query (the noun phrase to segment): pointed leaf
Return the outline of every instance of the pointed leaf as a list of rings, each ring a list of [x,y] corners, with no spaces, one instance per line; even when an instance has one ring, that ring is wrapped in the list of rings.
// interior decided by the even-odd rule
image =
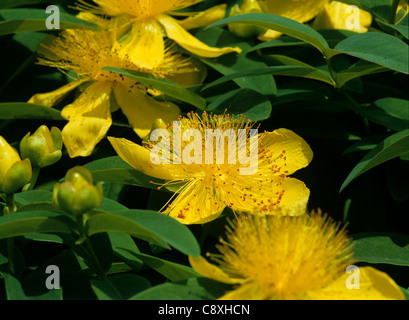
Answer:
[[[360,175],[373,168],[387,161],[400,156],[404,154],[409,153],[409,129],[398,132],[390,136],[384,140],[379,144],[372,150],[355,166],[346,179],[340,189],[340,193],[349,183]]]

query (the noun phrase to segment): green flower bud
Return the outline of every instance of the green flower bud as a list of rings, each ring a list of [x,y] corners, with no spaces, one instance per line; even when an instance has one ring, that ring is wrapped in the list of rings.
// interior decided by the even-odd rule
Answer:
[[[12,194],[29,182],[32,176],[32,169],[31,164],[29,159],[21,160],[17,150],[10,146],[4,138],[0,135],[0,192],[8,194]]]
[[[240,37],[246,38],[255,37],[265,33],[268,30],[265,28],[251,25],[242,23],[228,23],[228,28],[230,32]],[[232,7],[229,13],[229,17],[249,13],[262,13],[263,11],[260,5],[257,0],[244,0],[241,7],[237,4]]]
[[[80,215],[100,206],[103,196],[103,192],[101,183],[93,184],[93,180],[91,172],[83,167],[77,166],[67,171],[65,181],[61,183],[57,183],[54,187],[53,192],[53,202],[55,206],[64,211],[75,216]]]
[[[43,125],[38,128],[34,134],[30,136],[30,132],[21,140],[20,145],[20,152],[23,159],[28,158],[31,162],[33,166],[41,168],[51,165],[55,163],[61,158],[62,154],[61,150],[62,148],[62,135],[60,130],[56,127],[52,127],[50,132],[47,126]]]

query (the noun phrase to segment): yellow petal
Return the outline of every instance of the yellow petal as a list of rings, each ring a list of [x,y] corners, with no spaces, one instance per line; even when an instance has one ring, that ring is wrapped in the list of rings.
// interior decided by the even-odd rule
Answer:
[[[166,214],[174,218],[184,224],[202,224],[216,219],[222,212],[225,207],[224,203],[213,196],[213,191],[206,189],[206,185],[200,180],[193,180],[186,184],[182,190],[164,212]],[[181,166],[176,164],[174,166]]]
[[[319,12],[324,5],[328,0],[288,0],[284,1],[280,0],[266,0],[262,2],[265,7],[268,13],[278,15],[292,19],[302,23],[306,22],[314,18]]]
[[[92,13],[84,11],[85,12],[80,12],[75,16],[78,18],[94,24],[103,28],[107,28],[109,25],[109,20],[102,18]]]
[[[273,14],[285,17],[303,23],[308,21],[312,19],[317,15],[324,5],[328,0],[289,0],[285,1],[279,0],[268,0],[261,2],[264,6],[267,13]],[[269,30],[265,33],[257,38],[262,41],[267,41],[275,39],[281,36],[283,34],[274,30]]]
[[[235,200],[232,208],[237,211],[246,212],[252,214],[270,214],[284,216],[295,216],[305,214],[310,193],[310,192],[303,182],[294,178],[276,176],[273,180],[272,184],[269,179],[265,179],[261,184],[257,181],[252,182],[250,176],[248,176],[248,185],[257,187],[248,191],[246,196]]]
[[[170,123],[180,115],[180,111],[179,107],[172,103],[158,101],[148,96],[148,95],[137,89],[130,92],[126,87],[118,85],[114,89],[115,98],[123,113],[124,113],[135,132],[143,139],[151,132],[152,125],[156,119],[160,118],[166,123]]]
[[[261,146],[259,149],[263,148],[267,149],[272,153],[275,165],[279,168],[281,168],[279,173],[287,175],[290,175],[296,171],[307,166],[311,161],[313,157],[313,153],[310,147],[304,139],[290,130],[282,128],[277,130],[259,135],[259,142]],[[270,166],[270,163],[264,164]]]
[[[362,33],[367,31],[372,22],[372,18],[371,14],[367,12],[340,2],[333,1],[324,5],[323,9],[316,18],[313,23],[313,27],[316,29],[341,29],[350,30],[355,32]],[[351,10],[348,8],[352,8]]]
[[[28,103],[38,104],[51,107],[57,103],[62,99],[71,91],[77,87],[84,82],[90,80],[87,78],[82,78],[71,82],[53,91],[46,93],[41,93],[33,95],[28,101]]]
[[[233,48],[230,47],[218,48],[211,47],[203,43],[193,36],[182,27],[179,24],[176,20],[171,17],[167,15],[161,14],[157,18],[160,24],[164,27],[167,37],[173,40],[188,51],[198,55],[202,57],[207,57],[212,58],[220,56],[231,52],[235,52],[240,53],[241,49],[237,47]]]
[[[240,283],[244,280],[232,278],[229,276],[219,268],[213,264],[209,263],[206,259],[201,256],[197,257],[189,256],[189,262],[193,269],[203,276],[223,283],[232,284]]]
[[[393,279],[387,274],[371,267],[359,267],[359,288],[354,288],[353,286],[349,289],[346,285],[351,283],[347,278],[352,276],[353,271],[350,273],[346,273],[325,288],[318,290],[312,291],[301,297],[302,299],[315,300],[404,300],[405,298],[403,293]]]
[[[273,40],[279,38],[282,34],[283,33],[273,30],[269,29],[263,34],[258,37],[259,40],[262,41],[268,41]]]
[[[140,21],[135,21],[132,25],[132,27],[127,36],[123,41],[115,43],[113,49],[120,57],[128,59],[140,68],[146,68],[151,69],[156,68],[162,64],[164,60],[165,48],[163,37],[160,25],[154,19],[148,19]]]
[[[186,30],[207,26],[215,22],[224,18],[226,13],[226,9],[227,5],[225,4],[221,4],[196,14],[183,20],[177,21],[182,27]]]
[[[190,66],[194,70],[190,71],[181,73],[177,73],[171,76],[166,76],[166,79],[170,80],[182,86],[183,87],[187,87],[194,86],[202,84],[205,79],[207,75],[207,69],[205,64],[200,61],[196,59],[192,59]]]
[[[249,283],[239,286],[238,288],[228,292],[224,295],[217,300],[264,300],[268,299],[268,294],[264,293],[258,286],[253,283]]]
[[[175,174],[174,167],[167,165],[162,164],[154,165],[150,158],[150,151],[147,149],[124,138],[120,138],[108,137],[109,141],[117,153],[121,158],[123,160],[136,169],[150,176],[165,180],[172,180],[180,178]]]
[[[110,105],[111,83],[97,82],[89,86],[72,104],[65,107],[62,111],[62,116],[69,120],[68,124],[63,128],[62,133],[63,141],[66,147],[70,157],[87,156],[91,154],[95,146],[105,135],[112,123],[110,111]]]

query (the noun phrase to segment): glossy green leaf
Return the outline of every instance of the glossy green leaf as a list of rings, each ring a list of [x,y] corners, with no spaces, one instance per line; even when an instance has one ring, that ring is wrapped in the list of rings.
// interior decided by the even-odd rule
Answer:
[[[266,119],[269,117],[272,109],[269,99],[265,96],[252,90],[238,88],[240,89],[231,90],[226,93],[219,96],[210,103],[207,110],[215,114],[224,114],[228,108],[228,113],[233,114],[243,114],[248,119],[254,121],[258,121]]]
[[[246,24],[249,24],[274,30],[280,32],[310,44],[318,49],[326,56],[331,50],[325,38],[319,33],[310,27],[291,19],[277,15],[260,13],[250,13],[226,18],[212,24],[209,27],[224,25],[231,22],[238,22]]]
[[[211,46],[218,47],[222,43],[229,46],[241,48],[242,52],[241,54],[233,54],[223,55],[217,58],[208,58],[196,57],[199,59],[209,67],[217,71],[223,75],[227,75],[238,72],[254,69],[268,67],[261,57],[254,53],[246,53],[252,48],[249,43],[240,38],[236,37],[229,32],[223,29],[215,27],[210,29],[204,30],[202,29],[195,34],[198,39]],[[275,80],[271,75],[260,75],[256,76],[235,78],[233,80],[240,88],[252,90],[267,96],[274,96],[277,91]]]
[[[408,52],[409,48],[407,44],[397,38],[387,34],[376,32],[367,32],[352,36],[342,41],[335,46],[335,51],[346,54],[368,61],[405,74],[409,74],[409,67]]]
[[[128,164],[124,161],[118,156],[114,156],[96,160],[83,166],[88,169],[92,172],[93,177],[95,181],[102,181],[115,183],[129,185],[140,186],[149,188],[153,189],[157,189],[158,185],[163,183],[163,181],[149,176],[135,169]]]
[[[3,103],[0,103],[0,119],[36,119],[59,120],[64,120],[61,116],[61,112],[55,109],[41,105],[28,103],[18,102],[7,102]]]
[[[49,31],[46,24],[46,20],[50,14],[47,14],[45,10],[37,9],[22,9],[8,9],[0,10],[0,35],[12,34],[15,33],[39,31]],[[60,12],[60,29],[86,27],[91,28],[95,28],[95,25],[83,20],[79,19],[72,15],[64,12]]]
[[[404,266],[409,266],[409,236],[401,234],[373,233],[354,234],[354,258],[361,262],[376,263],[390,264]]]
[[[168,96],[190,104],[200,109],[204,109],[206,105],[205,99],[195,93],[194,92],[182,87],[179,85],[166,79],[159,79],[155,78],[152,74],[148,73],[122,69],[113,67],[106,67],[102,69],[105,70],[115,72],[123,75],[131,79],[151,87],[158,90],[164,94]]]
[[[169,282],[155,286],[139,293],[130,298],[130,300],[214,300],[222,296],[227,291],[232,287],[206,278],[193,278],[191,279],[183,280],[175,282]]]
[[[6,292],[7,300],[27,300],[27,298],[22,287],[20,282],[18,278],[15,276],[7,272],[0,272],[3,275],[4,279]]]
[[[199,277],[200,275],[190,267],[169,261],[152,256],[146,254],[140,253],[135,252],[134,255],[139,258],[147,265],[161,274],[171,281],[177,281],[191,278],[195,277]]]
[[[363,109],[364,115],[371,121],[380,125],[382,125],[390,129],[398,131],[408,129],[409,127],[409,101],[407,100],[395,98],[384,98],[376,101],[370,106]]]
[[[352,181],[360,175],[373,168],[387,161],[400,156],[409,152],[409,129],[406,129],[390,136],[384,140],[379,144],[364,157],[353,169],[343,183],[339,191],[341,191]]]
[[[165,248],[170,249],[169,245],[186,254],[198,256],[200,252],[200,249],[195,238],[188,228],[180,223],[176,220],[163,214],[154,211],[134,210],[128,210],[113,214],[105,212],[101,212],[93,214],[87,219],[85,229],[88,236],[102,232],[122,232]]]
[[[100,300],[125,300],[131,297],[139,292],[144,290],[150,287],[149,281],[143,277],[135,274],[125,273],[127,274],[119,274],[111,276],[105,280],[91,279],[91,286],[99,301]]]
[[[47,211],[27,211],[0,217],[0,239],[39,233],[73,233],[76,229],[75,223],[72,219],[65,215]]]
[[[346,69],[340,71],[336,73],[335,77],[338,87],[344,86],[347,82],[360,77],[368,75],[373,74],[389,71],[389,69],[376,64],[366,62],[361,60],[356,64]]]
[[[207,85],[202,89],[204,90],[216,86],[233,79],[245,76],[249,76],[267,74],[286,76],[300,77],[313,79],[325,82],[332,85],[331,80],[322,72],[312,67],[298,66],[273,66],[260,69],[249,70],[237,73],[232,74],[222,77]]]

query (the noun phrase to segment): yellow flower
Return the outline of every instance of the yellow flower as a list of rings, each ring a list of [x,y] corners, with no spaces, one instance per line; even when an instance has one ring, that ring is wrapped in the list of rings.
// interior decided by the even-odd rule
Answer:
[[[360,33],[368,32],[368,28],[372,22],[372,18],[371,14],[367,12],[356,7],[352,6],[336,1],[332,1],[327,3],[326,3],[321,12],[317,16],[314,21],[312,26],[316,29],[342,29],[349,30]]]
[[[149,134],[153,121],[158,117],[170,121],[179,115],[180,110],[174,103],[157,101],[146,93],[149,89],[119,74],[103,70],[107,66],[115,67],[150,73],[159,78],[168,78],[177,82],[178,76],[182,77],[182,82],[193,84],[202,82],[205,75],[205,69],[199,70],[190,58],[185,58],[179,53],[175,53],[174,46],[166,47],[164,60],[153,68],[134,64],[130,59],[127,53],[128,48],[117,43],[114,36],[111,32],[104,30],[66,30],[48,46],[44,45],[39,54],[44,56],[38,60],[40,64],[75,73],[77,77],[71,82],[58,89],[48,93],[36,94],[28,102],[49,106],[53,106],[72,90],[81,86],[82,92],[74,102],[64,107],[61,115],[70,122],[62,130],[63,141],[71,157],[84,156],[90,155],[96,145],[104,136],[112,124],[111,111],[116,111],[119,106],[136,133],[142,138]]]
[[[130,29],[125,39],[119,39],[122,45],[127,47],[130,58],[134,63],[139,64],[144,63],[149,66],[153,66],[164,60],[164,37],[171,39],[188,51],[203,57],[217,57],[224,54],[232,52],[241,52],[240,48],[236,47],[214,48],[203,43],[193,36],[186,30],[203,26],[224,18],[226,8],[225,4],[213,7],[205,11],[193,14],[189,17],[183,20],[175,19],[170,15],[188,15],[189,13],[176,12],[176,10],[186,8],[203,0],[110,0],[94,0],[99,6],[93,6],[81,1],[78,9],[84,11],[78,14],[79,18],[95,23],[99,24],[100,20],[94,14],[110,16],[114,22],[118,27],[118,38]]]
[[[301,300],[404,299],[404,295],[395,282],[386,274],[371,267],[357,267],[352,264],[352,245],[346,234],[345,228],[341,228],[329,218],[319,213],[294,217],[254,216],[242,217],[228,227],[226,238],[218,247],[220,254],[209,254],[210,257],[218,263],[219,267],[206,261],[203,257],[189,257],[189,261],[194,269],[203,276],[222,282],[235,285],[234,289],[226,293],[219,299],[250,299],[261,300],[276,299]]]
[[[148,175],[169,181],[165,186],[182,183],[177,196],[163,212],[185,224],[205,223],[218,217],[227,205],[235,212],[249,212],[257,214],[297,215],[305,213],[310,191],[302,181],[287,176],[308,165],[312,158],[312,151],[306,142],[292,131],[283,129],[257,134],[256,129],[251,129],[252,123],[243,116],[231,116],[227,114],[211,116],[206,113],[200,118],[197,114],[189,113],[187,117],[181,118],[161,132],[162,140],[158,143],[150,141],[144,148],[125,139],[107,137],[120,157],[130,165]],[[163,146],[162,154],[163,163],[158,163],[156,155],[160,155],[160,151],[156,153],[159,145]],[[189,135],[194,133],[193,142]]]
[[[259,0],[259,3],[265,8],[265,12],[276,15],[282,16],[303,23],[307,22],[314,18],[319,12],[323,7],[328,0],[289,0],[285,1],[279,0]],[[274,30],[268,30],[266,33],[258,37],[259,40],[266,41],[270,40],[275,39],[282,35],[281,33]]]
[[[21,159],[16,149],[9,145],[7,141],[0,135],[0,191],[7,194],[11,194],[15,192],[29,182],[32,176],[32,169],[31,164],[29,159],[21,160]]]

